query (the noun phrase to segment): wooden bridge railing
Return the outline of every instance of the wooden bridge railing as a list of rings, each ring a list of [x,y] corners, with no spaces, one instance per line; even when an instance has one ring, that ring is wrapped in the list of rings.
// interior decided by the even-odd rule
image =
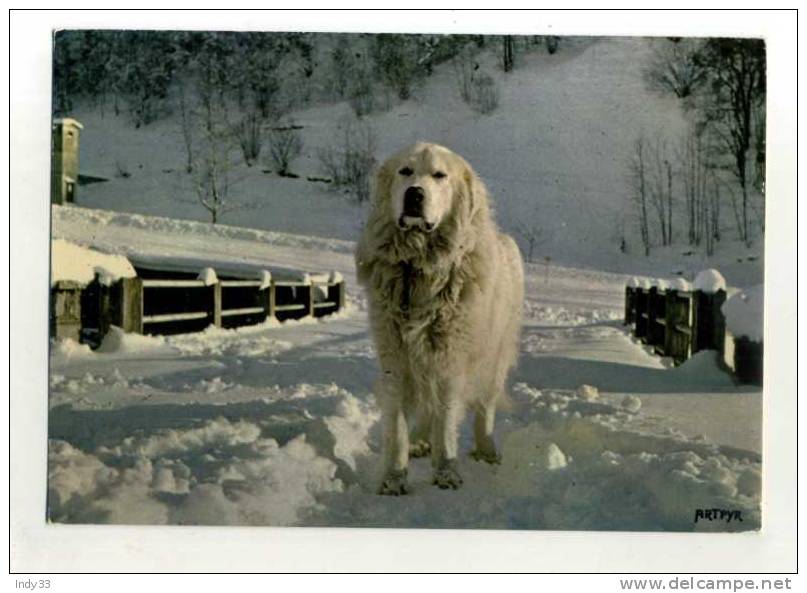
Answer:
[[[676,365],[681,364],[697,352],[704,350],[717,350],[721,360],[726,359],[739,379],[744,382],[762,384],[762,344],[757,344],[756,349],[749,347],[747,338],[735,338],[726,331],[725,319],[721,309],[727,297],[725,289],[710,293],[697,290],[664,289],[657,287],[648,288],[627,286],[625,292],[625,325],[633,325],[633,335],[644,343],[652,346],[658,355],[671,357]]]
[[[128,332],[152,334],[184,333],[202,330],[211,325],[230,328],[260,323],[272,318],[280,320],[325,316],[343,309],[345,304],[345,281],[336,274],[328,277],[306,276],[302,280],[272,278],[267,274],[264,280],[240,279],[218,279],[214,282],[191,278],[173,277],[167,272],[153,278],[155,271],[150,270],[142,277],[124,278],[106,287],[98,277],[84,288],[72,283],[57,283],[52,290],[52,311],[51,334],[55,337],[72,337],[97,346],[112,324]]]

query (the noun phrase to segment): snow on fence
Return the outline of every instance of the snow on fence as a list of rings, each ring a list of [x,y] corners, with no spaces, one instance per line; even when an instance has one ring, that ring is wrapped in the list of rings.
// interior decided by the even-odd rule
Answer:
[[[340,275],[301,275],[300,279],[273,278],[270,273],[264,272],[261,280],[229,278],[221,280],[213,269],[207,268],[197,278],[186,274],[139,268],[137,276],[121,278],[114,282],[107,282],[99,275],[86,285],[68,281],[56,281],[52,287],[51,336],[70,338],[98,346],[112,324],[128,332],[151,334],[185,333],[202,330],[211,325],[228,328],[260,323],[272,318],[280,320],[326,316],[341,310],[345,303],[345,284]]]
[[[634,336],[653,348],[658,355],[671,357],[676,365],[681,364],[697,352],[703,350],[716,350],[729,368],[733,370],[739,381],[762,385],[762,341],[752,341],[746,336],[734,336],[726,327],[723,306],[727,298],[726,290],[722,287],[715,290],[667,288],[662,282],[662,286],[625,286],[625,325],[632,325]]]

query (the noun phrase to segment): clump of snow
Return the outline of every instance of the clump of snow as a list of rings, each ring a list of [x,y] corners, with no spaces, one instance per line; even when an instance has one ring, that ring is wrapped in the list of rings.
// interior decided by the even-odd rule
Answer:
[[[63,441],[53,440],[49,446],[49,514],[52,519],[88,522],[154,524],[174,523],[187,524],[214,524],[285,525],[295,523],[303,510],[317,508],[317,497],[324,493],[342,491],[342,483],[335,478],[336,464],[318,455],[302,434],[280,447],[275,439],[261,437],[260,426],[247,421],[231,422],[221,417],[189,429],[169,429],[146,437],[128,437],[115,447],[99,447],[94,454],[86,453]],[[109,466],[102,460],[115,458],[131,460],[127,463]],[[172,493],[171,497],[158,497],[159,493]]]
[[[343,282],[344,280],[342,274],[335,270],[333,270],[330,274],[329,279],[329,283],[333,284],[337,284]]]
[[[669,285],[667,281],[663,279],[659,278],[655,279],[652,283],[658,290],[659,291],[663,291],[669,289]]]
[[[266,329],[272,327],[278,327],[289,322],[283,324],[273,319],[261,324],[229,329],[219,328],[212,325],[202,332],[173,335],[165,338],[164,342],[184,355],[202,356],[200,355],[258,357],[275,355],[291,348],[292,344],[266,333]]]
[[[51,340],[51,356],[55,358],[58,362],[64,364],[68,359],[77,358],[92,356],[93,352],[87,344],[82,344],[71,339]]]
[[[734,294],[728,298],[722,306],[722,311],[725,317],[727,329],[735,336],[745,336],[756,342],[762,342],[764,333],[764,285],[758,285]]]
[[[595,386],[584,384],[579,386],[576,393],[578,397],[585,400],[590,402],[599,399],[599,390]]]
[[[60,239],[54,239],[51,243],[51,285],[59,281],[72,281],[82,285],[90,284],[98,274],[100,282],[108,285],[121,278],[127,278],[136,276],[136,272],[127,258],[120,255],[107,254]]]
[[[540,467],[549,470],[554,470],[566,467],[567,463],[566,455],[561,450],[555,443],[550,442],[545,446],[538,449],[537,461]]]
[[[695,290],[699,290],[705,293],[713,294],[721,290],[726,290],[726,283],[725,279],[719,271],[715,269],[709,269],[699,272],[697,275],[694,282],[694,286]]]
[[[713,350],[703,350],[694,354],[682,364],[671,371],[680,379],[695,379],[704,386],[721,387],[729,387],[733,385],[733,381],[729,374],[720,368],[718,352]]]
[[[165,346],[166,342],[165,338],[161,336],[144,335],[124,332],[120,327],[114,326],[110,326],[109,330],[104,337],[102,342],[96,352],[103,353],[133,354],[158,349]]]
[[[634,395],[626,395],[621,402],[621,407],[627,411],[631,413],[638,413],[641,408],[642,404],[641,399]]]
[[[272,282],[272,275],[270,271],[266,270],[261,270],[260,275],[260,279],[261,283],[259,289],[262,290],[266,289],[270,287]]]
[[[677,277],[670,282],[670,288],[681,291],[689,291],[692,289],[692,285],[685,279],[681,277]]]
[[[211,286],[218,283],[217,275],[214,269],[210,267],[206,267],[201,270],[198,276],[198,279],[203,281],[206,286]]]
[[[358,399],[349,393],[345,393],[339,404],[336,415],[325,418],[325,424],[335,440],[333,447],[333,455],[343,461],[353,470],[357,470],[357,457],[369,455],[370,451],[367,441],[369,429],[380,419],[380,413],[372,407]]]
[[[627,286],[635,288],[640,286],[640,282],[638,278],[634,276],[630,278],[631,279],[627,282]]]

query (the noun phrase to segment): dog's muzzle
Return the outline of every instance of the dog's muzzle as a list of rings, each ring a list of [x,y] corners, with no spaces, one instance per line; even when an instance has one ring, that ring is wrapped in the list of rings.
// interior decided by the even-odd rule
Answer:
[[[405,231],[414,228],[421,229],[430,232],[434,229],[434,223],[429,222],[424,219],[423,207],[425,196],[423,189],[417,186],[408,187],[404,194],[403,205],[403,211],[398,221],[398,226]]]
[[[403,215],[415,218],[423,216],[423,204],[425,196],[423,189],[417,186],[408,187],[404,194],[403,207]]]

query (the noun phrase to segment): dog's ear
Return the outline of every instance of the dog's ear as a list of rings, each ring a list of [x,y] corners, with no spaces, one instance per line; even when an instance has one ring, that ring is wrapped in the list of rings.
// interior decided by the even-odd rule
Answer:
[[[384,203],[389,200],[393,178],[393,164],[391,160],[388,160],[380,166],[375,177],[373,200],[374,205]]]
[[[468,222],[473,224],[480,214],[484,214],[487,210],[487,190],[484,184],[468,163],[462,160],[462,166],[461,197],[467,218]]]
[[[384,218],[390,196],[393,177],[393,163],[388,160],[378,168],[375,176],[368,220],[365,225],[354,255],[357,271],[357,276],[360,284],[366,284],[369,280],[377,255],[379,235],[385,225]]]

